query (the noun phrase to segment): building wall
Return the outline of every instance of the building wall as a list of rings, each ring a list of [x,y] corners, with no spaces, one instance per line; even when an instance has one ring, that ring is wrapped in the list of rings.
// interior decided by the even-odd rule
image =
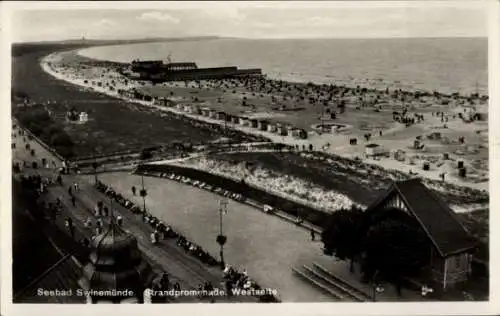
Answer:
[[[384,204],[385,207],[393,207],[398,208],[408,213],[409,212],[408,208],[403,201],[399,194],[393,194]]]
[[[451,288],[460,283],[467,281],[471,271],[471,266],[472,256],[467,253],[463,253],[448,257],[449,258],[441,258],[434,249],[432,257],[431,274],[433,280],[440,285],[441,289],[445,290]]]
[[[466,253],[462,253],[457,255],[448,257],[446,260],[447,262],[446,278],[446,282],[444,285],[445,288],[450,287],[458,283],[466,281],[470,272],[471,255]]]
[[[440,287],[441,288],[443,288],[444,284],[445,266],[445,262],[444,258],[442,258],[434,247],[432,247],[431,250],[431,260],[430,267],[431,277],[433,281],[437,283]]]

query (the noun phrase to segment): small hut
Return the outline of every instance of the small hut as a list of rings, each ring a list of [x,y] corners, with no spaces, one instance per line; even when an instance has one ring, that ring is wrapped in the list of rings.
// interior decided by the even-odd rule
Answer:
[[[463,168],[459,168],[459,175],[461,178],[465,178],[466,176],[466,169],[465,167]]]
[[[428,171],[430,170],[430,166],[429,162],[425,161],[423,164],[423,169],[424,171]]]
[[[217,119],[217,117],[218,115],[216,110],[210,109],[209,112],[209,117],[213,119]]]
[[[400,149],[399,149],[394,152],[394,159],[398,161],[404,161],[406,158],[406,152]]]
[[[82,123],[86,123],[88,120],[88,114],[85,112],[81,112],[79,115],[79,122]]]
[[[387,153],[387,150],[382,146],[378,144],[374,143],[370,143],[365,146],[365,154],[368,156],[375,156],[382,155]]]
[[[388,215],[384,212],[389,207],[394,210],[393,214],[399,218],[404,214],[408,215],[407,219],[413,219],[415,224],[420,226],[427,237],[429,250],[425,256],[421,258],[428,272],[426,283],[433,285],[438,289],[444,291],[454,287],[460,289],[460,285],[467,281],[472,275],[472,263],[474,251],[477,246],[477,242],[464,228],[457,218],[455,213],[439,195],[428,188],[418,179],[394,182],[385,192],[375,199],[374,203],[365,210],[365,214],[377,218],[378,214]]]
[[[292,136],[297,139],[307,139],[307,132],[303,129],[296,128],[292,130],[291,133]]]
[[[298,137],[301,139],[306,139],[308,138],[308,134],[306,130],[304,129],[298,129]]]
[[[272,132],[273,133],[277,131],[277,125],[273,123],[269,123],[267,126],[267,130],[268,132]]]
[[[248,124],[248,119],[245,117],[240,117],[239,120],[239,125],[243,126],[247,126]]]
[[[484,112],[477,112],[474,117],[476,120],[481,121],[488,121],[488,113]]]
[[[267,130],[268,122],[265,120],[259,120],[258,125],[258,129],[262,131],[266,131]]]
[[[218,111],[217,114],[217,119],[220,120],[225,121],[226,119],[226,113],[222,111]]]
[[[231,116],[231,122],[234,124],[239,124],[240,118],[237,116]]]
[[[200,115],[202,114],[202,110],[201,110],[200,106],[196,105],[193,105],[193,114]]]
[[[279,124],[277,127],[277,133],[282,136],[287,136],[288,132],[287,127],[285,125]]]
[[[203,116],[208,117],[209,117],[210,113],[210,109],[208,108],[202,108],[201,111]]]

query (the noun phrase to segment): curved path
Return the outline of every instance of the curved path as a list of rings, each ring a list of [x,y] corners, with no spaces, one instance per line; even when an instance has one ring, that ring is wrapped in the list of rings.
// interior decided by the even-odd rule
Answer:
[[[333,299],[295,276],[291,269],[322,256],[321,243],[311,241],[307,231],[272,215],[267,215],[250,206],[230,201],[228,207],[228,212],[223,218],[224,233],[229,237],[224,252],[226,261],[241,270],[245,269],[263,287],[277,289],[283,302],[331,302]],[[196,188],[165,179],[145,177],[145,185],[148,191],[146,206],[152,214],[164,220],[187,237],[197,243],[217,258],[219,254],[219,248],[215,238],[219,231],[218,201],[220,197],[212,193]],[[100,180],[114,188],[129,198],[142,203],[141,197],[131,195],[131,186],[141,187],[141,177],[123,172],[100,174]]]

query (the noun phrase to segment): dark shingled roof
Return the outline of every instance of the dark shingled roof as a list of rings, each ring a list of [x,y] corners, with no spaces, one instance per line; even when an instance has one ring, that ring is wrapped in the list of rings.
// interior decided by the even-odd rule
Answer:
[[[85,303],[86,299],[84,296],[78,295],[77,290],[81,288],[78,283],[81,272],[81,264],[73,257],[68,255],[60,259],[57,263],[19,293],[16,293],[15,302],[20,303]],[[54,295],[58,293],[49,293],[52,295],[39,295],[39,289],[51,291],[59,290],[65,291],[65,293],[61,293],[61,295]]]
[[[395,182],[384,195],[367,209],[372,210],[380,205],[391,195],[395,192],[399,194],[412,215],[416,218],[442,257],[447,257],[454,254],[469,250],[475,247],[476,243],[458,220],[456,215],[452,209],[440,198],[435,193],[430,190],[418,179],[412,179],[404,181]]]

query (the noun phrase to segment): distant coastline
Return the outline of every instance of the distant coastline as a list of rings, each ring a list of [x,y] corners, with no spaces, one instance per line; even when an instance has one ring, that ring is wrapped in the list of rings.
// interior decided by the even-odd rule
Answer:
[[[33,51],[40,52],[40,49],[51,52],[62,51],[79,48],[81,49],[99,46],[128,45],[133,44],[156,43],[164,42],[185,41],[211,40],[221,38],[216,36],[200,36],[198,37],[161,38],[157,38],[125,39],[111,39],[107,40],[91,39],[75,39],[55,41],[23,42],[18,42],[12,43],[12,56],[19,56],[25,53],[29,53]]]
[[[147,60],[164,60],[171,52],[173,62],[195,62],[201,67],[236,66],[246,68],[261,68],[269,78],[296,83],[332,84],[382,89],[389,87],[409,91],[438,91],[444,93],[473,93],[477,90],[483,95],[488,93],[487,58],[487,38],[409,38],[387,39],[282,39],[231,38],[207,38],[217,40],[201,45],[191,40],[178,41],[170,44],[166,42],[123,44],[78,49],[78,54],[94,60],[127,63],[137,58]]]

